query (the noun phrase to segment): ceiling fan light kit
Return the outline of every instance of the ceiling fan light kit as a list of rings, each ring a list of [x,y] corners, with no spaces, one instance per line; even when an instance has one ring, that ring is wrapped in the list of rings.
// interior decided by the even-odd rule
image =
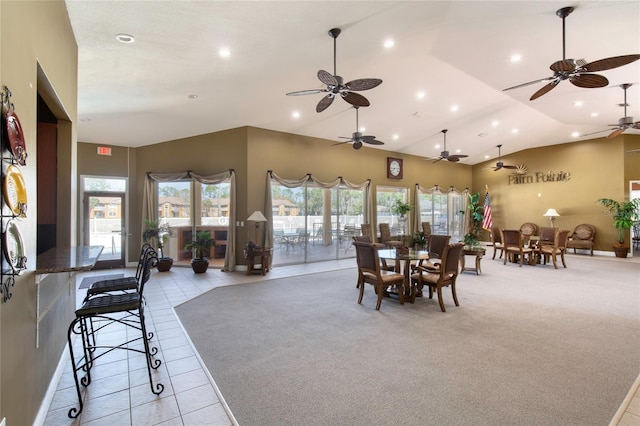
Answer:
[[[335,97],[339,96],[347,102],[355,107],[366,107],[371,105],[367,98],[354,92],[368,90],[376,87],[382,83],[382,79],[372,78],[357,79],[345,83],[342,77],[337,75],[336,66],[336,41],[341,32],[340,28],[333,28],[327,32],[334,39],[334,69],[332,74],[324,70],[319,70],[317,74],[318,79],[327,87],[322,89],[314,89],[297,91],[286,93],[289,96],[296,96],[323,93],[328,93],[318,103],[316,107],[316,112],[320,113],[326,109],[332,104]]]
[[[585,88],[599,88],[607,86],[609,82],[607,78],[594,72],[607,70],[623,66],[640,59],[640,54],[625,55],[607,58],[588,63],[583,59],[566,59],[566,45],[565,22],[566,17],[574,11],[574,7],[565,7],[556,11],[556,15],[562,19],[562,29],[563,59],[555,62],[549,68],[555,73],[550,77],[544,78],[503,89],[505,91],[514,89],[542,82],[547,82],[547,84],[533,94],[530,99],[532,101],[547,93],[557,86],[562,80],[569,80],[574,86]]]

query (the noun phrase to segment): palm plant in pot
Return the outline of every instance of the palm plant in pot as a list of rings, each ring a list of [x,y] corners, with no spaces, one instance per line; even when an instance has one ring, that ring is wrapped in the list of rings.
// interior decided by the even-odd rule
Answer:
[[[154,247],[158,253],[158,261],[157,268],[159,272],[165,272],[170,270],[173,264],[173,259],[170,257],[164,257],[163,248],[167,243],[170,236],[173,235],[173,231],[170,227],[168,223],[159,224],[156,220],[145,220],[145,229],[142,236],[145,243],[147,243]]]
[[[640,216],[640,199],[634,199],[630,201],[624,201],[620,202],[609,198],[601,198],[596,201],[607,209],[613,218],[613,225],[618,231],[617,243],[613,247],[616,257],[626,258],[630,246],[625,244],[625,236],[633,226],[634,222],[639,220]]]
[[[482,221],[484,220],[484,206],[480,202],[480,196],[479,192],[474,194],[468,194],[468,200],[467,209],[470,215],[470,222],[467,234],[465,234],[464,239],[465,246],[471,249],[478,249],[480,246],[479,238],[480,234]]]
[[[185,244],[184,249],[193,251],[193,257],[191,264],[194,273],[205,273],[209,264],[208,258],[204,255],[210,253],[208,249],[215,246],[215,242],[211,237],[210,231],[197,231],[195,238],[191,241]]]
[[[406,222],[408,218],[408,214],[412,208],[411,204],[400,199],[397,199],[395,203],[392,207],[392,212],[398,215],[399,224],[401,229],[403,248],[405,244],[406,226]]]

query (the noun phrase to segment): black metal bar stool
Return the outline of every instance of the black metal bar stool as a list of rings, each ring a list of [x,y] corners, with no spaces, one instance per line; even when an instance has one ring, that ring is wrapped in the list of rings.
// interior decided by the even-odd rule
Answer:
[[[68,342],[79,407],[72,407],[67,414],[71,418],[77,418],[82,411],[83,404],[80,385],[87,386],[91,383],[91,369],[95,361],[101,357],[117,349],[127,350],[145,354],[151,392],[158,395],[164,390],[164,386],[159,383],[153,384],[152,369],[157,369],[163,361],[153,358],[158,352],[157,347],[151,347],[149,342],[153,337],[153,333],[148,333],[145,324],[143,290],[151,274],[151,268],[157,265],[157,253],[151,248],[147,258],[143,263],[140,285],[137,291],[126,293],[97,295],[86,300],[80,308],[75,311],[76,318],[70,324],[68,330]],[[140,335],[118,344],[102,345],[98,343],[96,333],[112,324],[120,324],[140,331]],[[73,335],[79,335],[82,340],[82,355],[76,357],[73,347]],[[141,340],[145,349],[140,349],[130,345]],[[82,370],[86,374],[80,379],[77,373]]]
[[[86,302],[91,297],[98,294],[121,291],[121,292],[138,291],[145,262],[149,256],[156,252],[149,244],[144,244],[141,249],[139,260],[138,262],[135,276],[131,276],[113,279],[103,280],[95,282],[87,289],[87,293],[84,300]]]

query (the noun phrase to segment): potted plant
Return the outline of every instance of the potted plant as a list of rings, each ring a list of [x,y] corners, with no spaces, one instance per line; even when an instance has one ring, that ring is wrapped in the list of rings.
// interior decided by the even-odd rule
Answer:
[[[428,242],[425,233],[422,231],[420,231],[414,234],[412,243],[416,249],[422,249],[426,248]]]
[[[474,250],[480,248],[479,236],[481,229],[481,225],[484,218],[484,207],[480,202],[480,196],[479,192],[474,194],[468,194],[468,202],[467,209],[470,214],[470,222],[468,231],[464,238],[465,247]]]
[[[405,239],[406,229],[407,214],[411,211],[412,208],[410,204],[398,198],[392,208],[392,212],[400,217],[398,218],[400,226],[402,237],[402,244],[403,248],[406,247],[406,243]]]
[[[626,258],[629,248],[629,246],[625,244],[625,236],[629,229],[633,227],[634,222],[640,218],[640,199],[636,199],[629,201],[624,201],[620,202],[609,198],[602,198],[597,200],[597,202],[604,206],[613,215],[613,225],[618,231],[617,243],[613,247],[616,257]]]
[[[208,259],[205,255],[210,247],[215,247],[215,242],[211,237],[210,231],[197,231],[195,238],[191,241],[185,244],[184,249],[193,251],[193,257],[191,264],[194,273],[205,273],[209,264]]]
[[[159,254],[157,268],[159,272],[165,272],[170,270],[173,264],[173,259],[170,257],[165,257],[163,253],[163,248],[167,243],[170,236],[173,235],[173,231],[170,227],[168,223],[158,224],[158,222],[154,220],[145,220],[145,229],[143,233],[143,238],[144,242],[149,244],[156,249]]]

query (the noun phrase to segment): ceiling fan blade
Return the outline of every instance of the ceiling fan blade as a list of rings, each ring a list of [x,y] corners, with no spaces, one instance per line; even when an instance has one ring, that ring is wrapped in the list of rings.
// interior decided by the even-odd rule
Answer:
[[[555,62],[549,68],[555,72],[570,72],[575,70],[576,66],[576,65],[575,61],[571,59],[566,59],[568,60],[563,60]]]
[[[569,78],[570,82],[576,86],[584,88],[599,88],[607,86],[609,82],[607,78],[601,75],[595,74],[579,74]]]
[[[353,141],[353,137],[344,137],[340,136],[337,138],[347,139],[351,141]]]
[[[606,137],[609,138],[614,138],[618,136],[623,133],[625,129],[624,128],[620,128],[615,130]]]
[[[326,71],[322,70],[319,70],[317,74],[319,80],[323,83],[329,86],[337,86],[339,83],[337,79],[330,73]]]
[[[557,86],[560,81],[560,79],[556,78],[555,79],[546,85],[544,86],[533,94],[530,99],[532,101],[538,98],[547,93]]]
[[[384,145],[384,142],[379,141],[375,139],[368,139],[362,138],[361,141],[368,144],[375,145]]]
[[[619,67],[630,63],[640,59],[640,54],[634,54],[632,55],[627,55],[607,58],[595,61],[587,64],[582,68],[590,72],[598,71],[602,71]]]
[[[382,79],[369,78],[364,79],[359,79],[350,81],[346,83],[346,87],[350,90],[357,91],[368,90],[376,87],[382,83]]]
[[[531,85],[534,84],[542,82],[550,81],[555,78],[553,77],[546,77],[548,78],[537,79],[539,80],[532,81],[514,86],[504,89],[502,91],[506,91]]]
[[[517,169],[517,166],[507,165],[503,165],[502,167],[506,169]]]
[[[331,94],[327,95],[327,96],[322,98],[319,102],[316,107],[316,111],[319,113],[323,111],[329,107],[332,103],[335,97]]]
[[[346,144],[351,142],[351,140],[348,141],[340,142],[332,144],[332,146],[334,146]]]
[[[495,171],[496,171],[500,170],[503,166],[498,164],[497,166],[492,169]]]
[[[341,95],[345,101],[355,106],[361,107],[365,107],[370,106],[370,104],[368,100],[363,96],[359,94],[351,92],[343,92]]]
[[[436,159],[432,162],[435,163],[436,163],[444,159],[443,157],[440,157]]]
[[[456,162],[460,161],[460,159],[459,157],[455,155],[452,155],[448,157],[445,159],[451,162]]]
[[[297,96],[315,94],[324,92],[328,92],[327,91],[326,89],[311,89],[309,90],[305,90],[297,91],[286,93],[287,96]]]
[[[361,136],[360,140],[361,139],[363,140],[375,140],[375,136],[371,135],[364,135],[366,136]]]
[[[586,134],[582,134],[578,137],[584,137],[594,135],[600,133],[602,133],[608,131],[615,130],[613,129],[606,129],[602,130]],[[616,125],[610,125],[613,126],[618,126]]]

